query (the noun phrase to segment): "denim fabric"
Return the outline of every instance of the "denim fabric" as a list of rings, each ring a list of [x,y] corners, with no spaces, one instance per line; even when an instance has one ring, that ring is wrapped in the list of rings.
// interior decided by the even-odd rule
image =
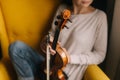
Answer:
[[[17,41],[15,42],[11,44],[10,43],[9,49],[9,53],[10,57],[15,69],[18,76],[18,79],[21,80],[34,80],[34,76],[41,76],[40,68],[40,64],[45,60],[43,56],[39,54],[29,46],[24,43],[20,41]],[[44,80],[43,78],[42,80]]]

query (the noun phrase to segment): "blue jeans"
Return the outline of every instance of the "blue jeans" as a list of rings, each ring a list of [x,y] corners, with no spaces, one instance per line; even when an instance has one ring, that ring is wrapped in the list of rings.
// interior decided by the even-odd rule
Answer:
[[[44,75],[42,74],[41,73],[40,68],[40,64],[45,61],[44,57],[31,48],[31,47],[20,41],[17,41],[15,42],[11,44],[10,43],[9,49],[9,53],[10,57],[15,69],[18,76],[18,79],[21,80],[34,80],[35,75],[36,76],[38,77],[42,76],[42,77],[40,77],[44,79],[40,79],[42,80],[46,80],[43,78]]]

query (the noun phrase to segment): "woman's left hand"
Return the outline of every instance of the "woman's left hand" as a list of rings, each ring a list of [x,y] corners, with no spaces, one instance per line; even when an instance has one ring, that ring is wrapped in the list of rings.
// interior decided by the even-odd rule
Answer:
[[[56,53],[56,51],[52,49],[51,45],[49,45],[49,48],[51,55],[55,55]]]

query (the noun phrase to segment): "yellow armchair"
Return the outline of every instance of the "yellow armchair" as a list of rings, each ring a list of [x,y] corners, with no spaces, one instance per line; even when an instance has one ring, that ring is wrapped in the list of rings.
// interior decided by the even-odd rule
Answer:
[[[2,55],[3,55],[1,60],[0,61],[0,80],[17,80],[17,76],[10,61],[8,53],[8,47],[10,43],[15,41],[16,40],[21,40],[23,41],[33,48],[37,50],[39,45],[39,43],[41,36],[44,32],[43,32],[46,28],[47,25],[49,29],[50,28],[49,25],[51,17],[53,17],[54,14],[52,13],[54,12],[56,8],[59,3],[59,0],[58,1],[56,0],[0,0],[0,45],[2,49]],[[109,79],[100,68],[96,65],[89,65],[85,73],[84,78],[83,80],[109,80]]]

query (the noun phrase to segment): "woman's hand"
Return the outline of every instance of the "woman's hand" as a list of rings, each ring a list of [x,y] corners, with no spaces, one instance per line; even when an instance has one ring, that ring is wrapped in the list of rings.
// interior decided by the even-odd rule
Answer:
[[[49,45],[48,44],[51,55],[55,55],[56,53],[56,51],[52,49],[53,48]]]
[[[46,43],[46,37],[44,37],[41,42],[40,47],[43,52],[46,53],[47,44]],[[56,53],[56,51],[52,49],[51,45],[50,44],[48,45],[51,55],[55,55]],[[51,35],[50,37],[50,43],[54,42],[53,41],[53,37]],[[57,43],[60,44],[60,42]]]
[[[47,44],[46,43],[46,38],[43,38],[43,39],[40,45],[41,50],[45,53],[46,53]],[[56,53],[56,51],[52,49],[52,48],[50,44],[48,45],[50,52],[51,55],[55,55]],[[70,58],[66,49],[64,48],[62,48],[65,53],[66,53],[68,60],[68,62],[70,62]],[[50,41],[52,44],[53,41],[53,37],[50,37]],[[58,40],[58,45],[62,45],[61,44]]]
[[[47,46],[46,41],[46,37],[45,37],[41,40],[40,45],[40,50],[44,53],[46,53],[46,47],[47,49],[46,44]]]

